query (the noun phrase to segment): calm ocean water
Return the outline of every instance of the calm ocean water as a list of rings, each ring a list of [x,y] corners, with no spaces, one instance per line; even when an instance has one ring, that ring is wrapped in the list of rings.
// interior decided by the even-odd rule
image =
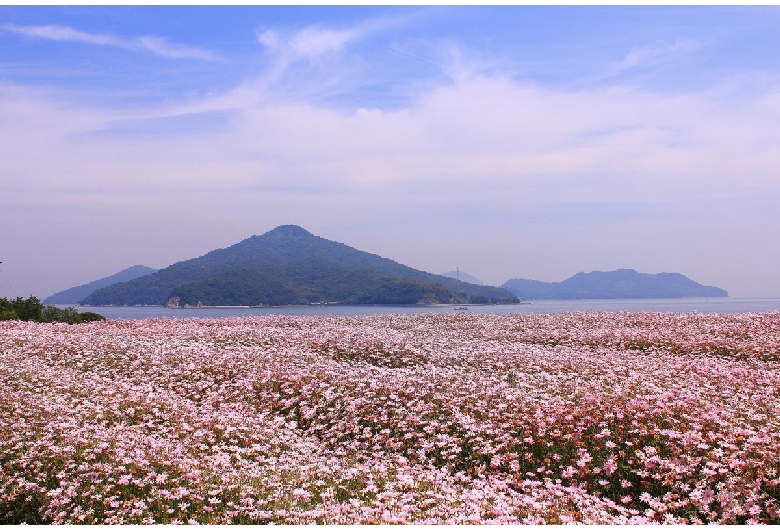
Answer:
[[[354,316],[381,314],[447,313],[509,314],[526,313],[537,314],[592,310],[612,312],[629,311],[633,312],[718,313],[738,313],[780,311],[780,298],[691,298],[687,299],[583,300],[542,300],[514,305],[478,305],[458,306],[446,305],[424,306],[345,306],[337,305],[258,308],[240,307],[219,307],[182,309],[170,309],[162,307],[77,307],[81,311],[92,311],[100,313],[110,319],[140,319],[164,317],[183,318],[216,318],[234,316],[263,315],[331,315]],[[467,310],[456,310],[455,307],[467,307]]]

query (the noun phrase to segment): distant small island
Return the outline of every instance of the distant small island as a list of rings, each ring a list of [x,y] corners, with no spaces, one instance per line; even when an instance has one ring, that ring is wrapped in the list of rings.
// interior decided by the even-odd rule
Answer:
[[[61,305],[70,304],[77,304],[100,288],[132,280],[155,272],[158,270],[141,265],[134,265],[110,276],[93,281],[86,284],[70,288],[51,295],[44,299],[42,303],[49,304],[57,304]]]
[[[640,273],[632,269],[621,269],[607,272],[597,271],[587,273],[581,272],[562,282],[544,282],[526,279],[511,279],[501,286],[524,300],[542,299],[565,300],[588,299],[645,299],[711,297],[728,297],[727,291],[716,287],[702,285],[678,273],[668,273],[650,274]]]

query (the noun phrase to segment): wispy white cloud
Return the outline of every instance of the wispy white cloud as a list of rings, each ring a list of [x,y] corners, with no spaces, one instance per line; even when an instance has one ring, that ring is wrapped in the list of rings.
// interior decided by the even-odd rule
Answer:
[[[288,64],[302,60],[312,61],[327,55],[344,51],[350,46],[376,33],[390,29],[407,21],[408,16],[371,19],[349,27],[336,28],[319,25],[311,25],[303,28],[291,30],[268,29],[258,33],[258,42],[263,45],[267,52],[278,60]]]
[[[290,101],[325,98],[346,92],[359,85],[364,74],[365,65],[359,53],[354,53],[350,48],[373,32],[381,28],[384,24],[373,22],[346,28],[337,28],[322,26],[311,26],[294,30],[268,29],[258,33],[257,38],[270,61],[269,66],[253,83],[267,87],[273,87],[275,94],[271,97]]]
[[[286,34],[276,30],[265,30],[258,37],[259,42],[271,53],[283,57],[288,60],[308,59],[315,58],[324,54],[343,50],[347,44],[360,38],[364,32],[357,28],[342,30],[320,27],[308,27],[301,30]]]
[[[22,26],[10,24],[5,24],[2,29],[30,37],[48,40],[73,42],[116,47],[133,51],[144,51],[168,58],[175,59],[195,59],[207,61],[218,61],[222,58],[217,54],[201,48],[171,43],[162,37],[152,36],[143,36],[129,39],[107,34],[100,34],[83,32],[67,26],[50,25],[40,26]]]
[[[39,26],[20,26],[11,24],[7,24],[3,26],[5,30],[31,37],[40,38],[48,40],[77,42],[101,45],[123,46],[124,42],[120,39],[109,35],[91,34],[79,31],[69,27],[53,25]]]
[[[198,59],[208,61],[217,61],[222,60],[220,55],[210,51],[201,48],[169,43],[165,38],[153,36],[143,36],[137,38],[130,42],[145,50],[167,58],[178,59]]]
[[[624,70],[673,60],[680,57],[694,52],[702,47],[702,43],[694,39],[679,39],[672,43],[662,41],[649,45],[632,49],[623,59],[613,64],[613,69],[618,70]]]

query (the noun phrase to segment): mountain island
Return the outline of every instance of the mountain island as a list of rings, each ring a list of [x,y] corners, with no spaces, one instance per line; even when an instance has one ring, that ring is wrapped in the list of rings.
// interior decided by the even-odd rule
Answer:
[[[282,225],[260,236],[253,236],[227,248],[214,250],[200,257],[176,263],[158,271],[138,278],[97,289],[80,302],[85,305],[119,305],[214,306],[271,306],[330,303],[347,304],[438,304],[515,303],[518,298],[506,289],[472,284],[414,269],[391,260],[313,235],[299,226]]]
[[[119,283],[132,280],[156,272],[156,269],[151,268],[141,265],[134,265],[110,276],[82,285],[70,288],[52,295],[44,299],[42,303],[49,304],[77,304],[85,298],[100,288]]]
[[[727,297],[729,293],[717,287],[702,285],[679,273],[668,273],[650,274],[640,273],[632,269],[620,269],[613,271],[595,271],[588,273],[581,272],[561,282],[544,282],[526,279],[511,279],[501,286],[523,299],[553,299],[564,300],[587,299],[642,299],[708,297]]]

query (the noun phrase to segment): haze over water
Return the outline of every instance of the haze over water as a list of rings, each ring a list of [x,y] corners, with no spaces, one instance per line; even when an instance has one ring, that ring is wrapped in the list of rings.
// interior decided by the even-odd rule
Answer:
[[[77,309],[94,311],[112,319],[137,319],[167,317],[172,318],[220,318],[236,316],[291,315],[329,315],[360,316],[376,314],[409,314],[431,312],[440,313],[475,314],[555,313],[592,310],[612,312],[629,311],[691,313],[738,313],[780,311],[780,298],[766,299],[710,298],[705,299],[581,300],[539,300],[528,303],[509,305],[475,305],[459,306],[445,305],[423,306],[365,306],[327,305],[260,308],[235,307],[187,308],[141,307],[81,307]]]

